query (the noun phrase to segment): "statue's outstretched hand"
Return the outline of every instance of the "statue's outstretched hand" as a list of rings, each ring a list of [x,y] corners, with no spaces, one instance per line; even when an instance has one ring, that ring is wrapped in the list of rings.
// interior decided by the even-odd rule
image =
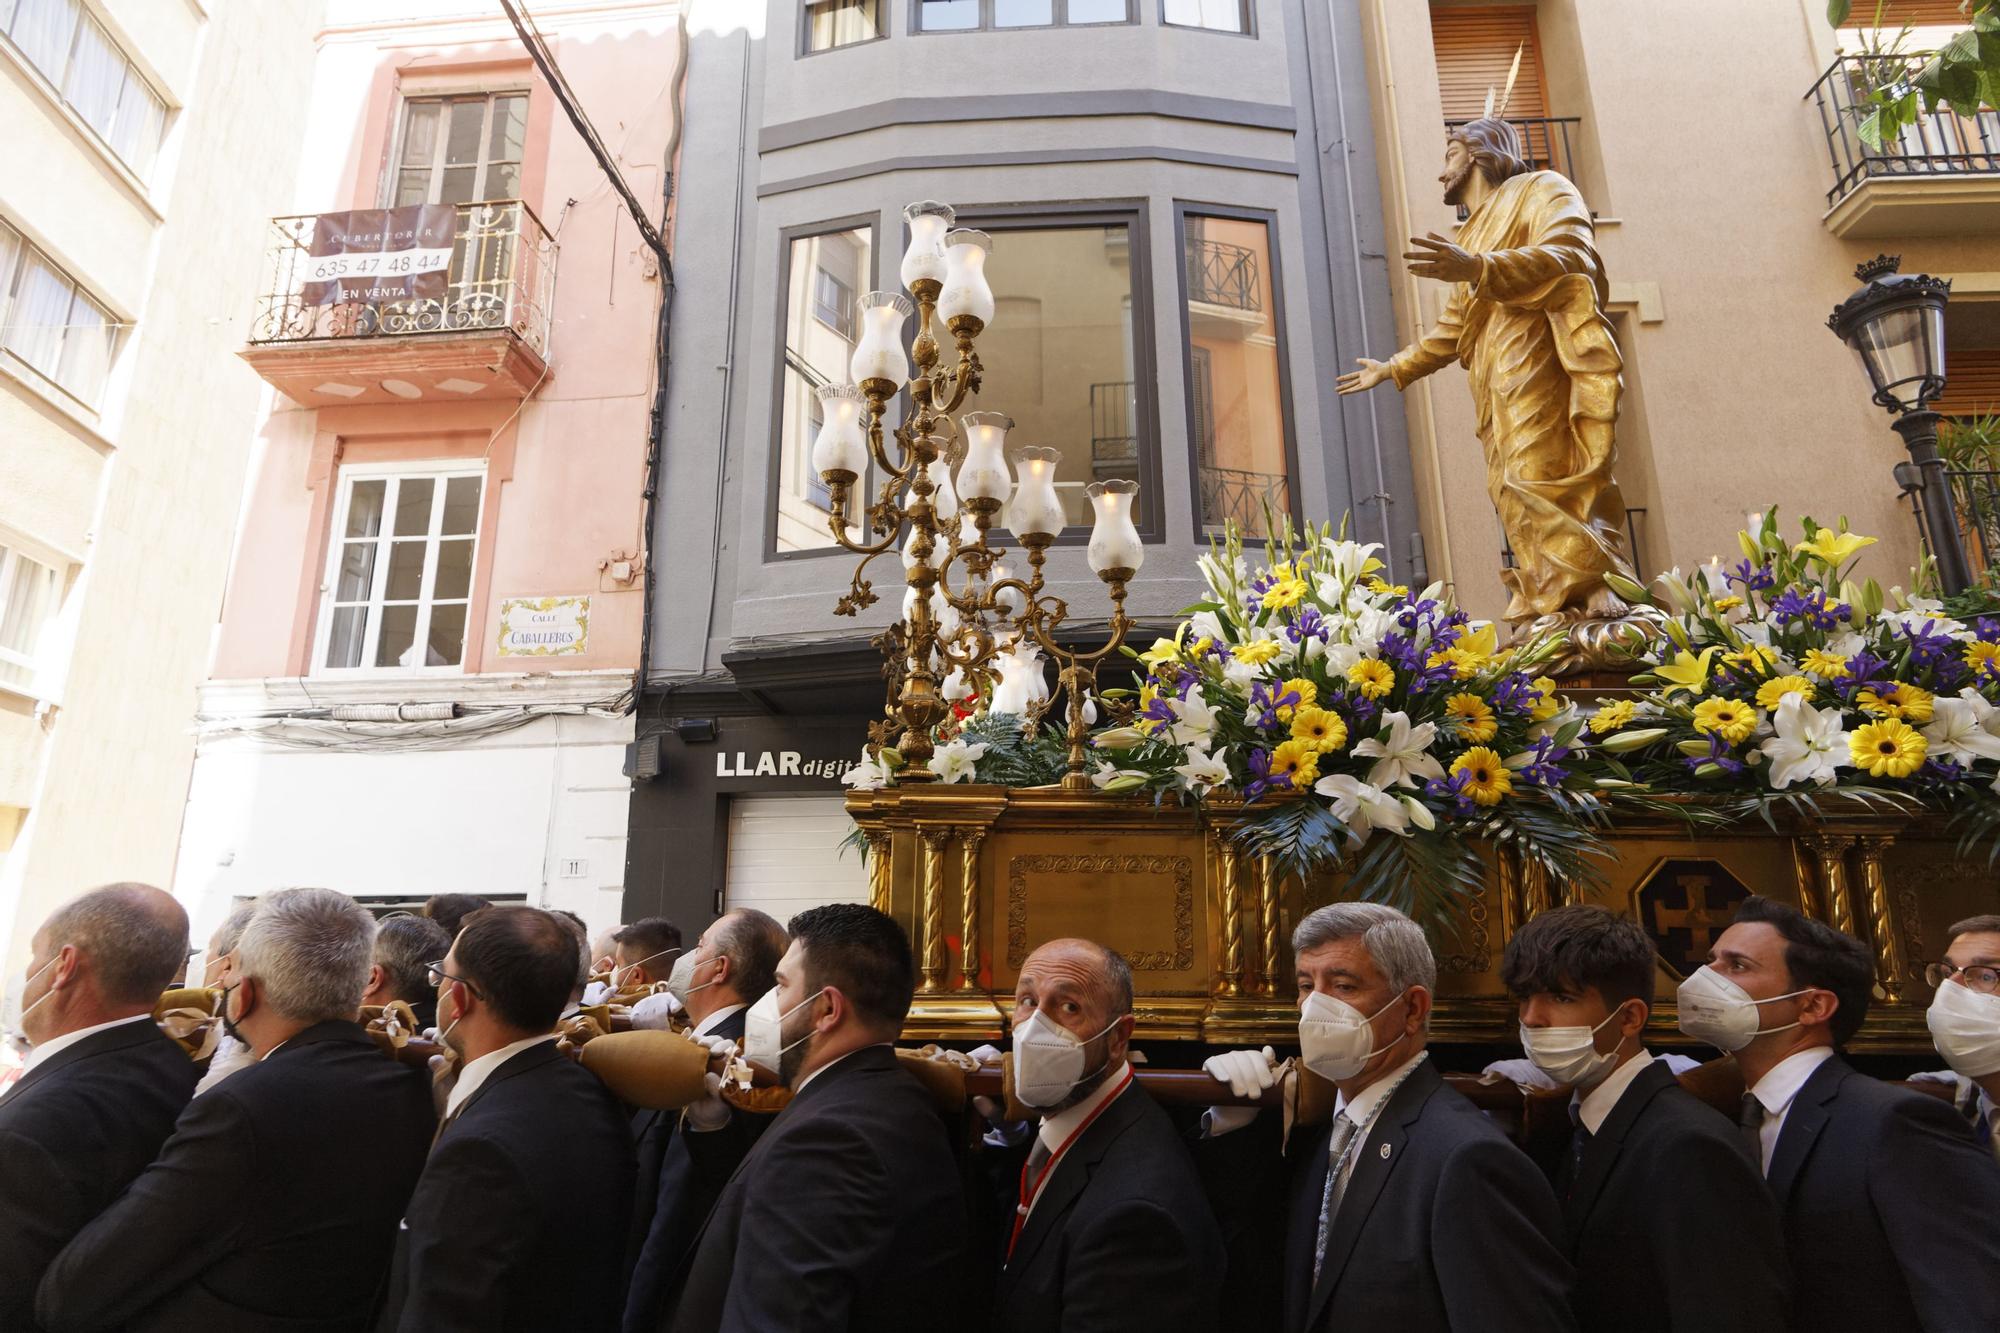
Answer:
[[[1409,271],[1412,275],[1450,282],[1474,282],[1481,276],[1481,267],[1478,257],[1432,231],[1424,237],[1412,237],[1410,243],[1415,249],[1404,253],[1403,258],[1410,262]]]
[[[1336,383],[1337,393],[1343,395],[1364,392],[1391,379],[1388,364],[1365,357],[1356,359],[1361,369],[1338,377]]]

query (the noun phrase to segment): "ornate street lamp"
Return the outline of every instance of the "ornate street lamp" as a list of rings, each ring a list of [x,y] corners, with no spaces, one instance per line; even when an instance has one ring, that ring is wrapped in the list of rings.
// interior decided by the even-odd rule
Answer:
[[[1944,313],[1951,282],[1926,275],[1898,273],[1901,256],[1880,256],[1856,267],[1862,286],[1835,308],[1827,323],[1856,352],[1873,387],[1872,400],[1892,413],[1892,423],[1922,479],[1920,484],[1929,543],[1945,593],[1964,592],[1971,580],[1945,465],[1937,450],[1938,414],[1928,406],[1944,388]]]

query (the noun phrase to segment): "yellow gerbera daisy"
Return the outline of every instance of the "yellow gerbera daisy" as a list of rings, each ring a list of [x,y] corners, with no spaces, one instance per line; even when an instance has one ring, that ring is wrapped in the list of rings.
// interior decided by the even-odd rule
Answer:
[[[1458,735],[1475,744],[1482,744],[1497,735],[1498,725],[1490,706],[1479,696],[1471,693],[1459,693],[1449,697],[1446,702],[1446,717],[1457,720]]]
[[[1318,703],[1315,682],[1302,678],[1292,678],[1284,681],[1280,690],[1281,694],[1293,694],[1297,696],[1297,703],[1283,706],[1276,710],[1278,718],[1288,721],[1293,717],[1296,708],[1314,707]]]
[[[1904,778],[1916,771],[1923,763],[1927,748],[1926,739],[1921,733],[1897,718],[1886,718],[1881,721],[1862,725],[1850,735],[1850,754],[1854,765],[1874,777]]]
[[[1792,674],[1773,678],[1760,685],[1754,698],[1760,708],[1775,710],[1786,696],[1796,694],[1809,702],[1815,693],[1815,687],[1812,681],[1803,675]]]
[[[1395,683],[1394,669],[1387,662],[1365,658],[1356,662],[1349,668],[1346,678],[1362,696],[1371,699],[1379,699],[1391,693]]]
[[[1264,665],[1279,657],[1283,646],[1275,639],[1253,641],[1239,645],[1231,650],[1235,660],[1251,665]]]
[[[2000,643],[1974,641],[1966,644],[1963,653],[1964,664],[1976,674],[2000,674]]]
[[[1334,713],[1312,705],[1295,710],[1291,723],[1292,739],[1308,741],[1318,749],[1325,751],[1339,750],[1347,743],[1348,733],[1344,720]]]
[[[1736,652],[1725,654],[1722,659],[1726,665],[1763,672],[1774,668],[1778,660],[1778,652],[1767,645],[1751,643]]]
[[[1511,775],[1496,751],[1483,747],[1476,747],[1466,751],[1451,764],[1450,772],[1455,777],[1460,774],[1468,775],[1463,793],[1481,806],[1492,806],[1510,794],[1512,789]]]
[[[1757,710],[1745,702],[1721,697],[1713,697],[1702,701],[1695,706],[1692,725],[1697,732],[1716,734],[1733,746],[1750,737],[1761,717]]]
[[[1544,676],[1535,679],[1532,683],[1537,693],[1536,698],[1530,709],[1531,721],[1542,722],[1554,717],[1561,707],[1561,700],[1557,697],[1557,683],[1550,677]]]
[[[1848,674],[1846,657],[1820,649],[1810,649],[1800,667],[1804,673],[1828,681],[1844,678]]]
[[[1388,584],[1378,576],[1372,575],[1365,580],[1363,585],[1367,591],[1377,595],[1386,595],[1399,597],[1407,596],[1409,590],[1406,585],[1392,585]]]
[[[1887,688],[1880,691],[1868,689],[1861,690],[1855,697],[1856,705],[1873,716],[1891,718],[1926,724],[1932,720],[1934,711],[1934,695],[1918,686],[1894,681]]]
[[[1265,609],[1280,609],[1295,606],[1306,594],[1307,588],[1304,582],[1297,579],[1281,579],[1267,588],[1261,596],[1260,604]]]
[[[1734,594],[1715,599],[1714,608],[1718,611],[1725,612],[1742,606],[1744,602],[1742,597]]]
[[[1270,777],[1275,781],[1288,777],[1294,789],[1301,790],[1308,788],[1318,779],[1319,752],[1312,741],[1293,739],[1282,743],[1272,751],[1269,767]]]
[[[1594,734],[1603,734],[1625,726],[1635,717],[1637,704],[1631,699],[1620,699],[1602,705],[1592,715],[1588,726]]]

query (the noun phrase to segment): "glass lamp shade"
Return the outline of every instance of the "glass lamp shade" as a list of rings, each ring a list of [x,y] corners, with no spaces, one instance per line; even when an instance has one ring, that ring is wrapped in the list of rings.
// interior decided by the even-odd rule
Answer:
[[[1049,693],[1041,655],[1032,645],[1017,642],[1011,649],[997,656],[995,661],[999,675],[989,705],[990,713],[1024,716],[1031,706],[1046,699]]]
[[[1056,470],[1061,458],[1060,452],[1051,448],[1028,447],[1015,452],[1018,483],[1008,509],[1008,524],[1017,536],[1038,535],[1052,537],[1059,535],[1066,524],[1065,512],[1055,486]]]
[[[860,390],[852,385],[827,385],[816,390],[822,409],[822,424],[813,444],[812,463],[815,472],[830,486],[836,483],[851,483],[866,471],[868,459],[866,436],[859,422],[865,403]]]
[[[1025,607],[1025,597],[1019,589],[1003,588],[995,595],[995,602],[1002,615],[1009,619],[1017,618]],[[992,566],[991,581],[994,586],[1011,580],[1014,576],[1007,563],[1001,562]]]
[[[939,314],[948,323],[962,316],[974,317],[983,325],[992,323],[995,308],[994,297],[983,270],[991,245],[991,238],[982,231],[962,229],[949,232],[945,238],[945,278],[938,305]]]
[[[915,305],[903,294],[877,291],[863,295],[856,303],[862,319],[862,335],[851,356],[850,374],[857,385],[869,380],[889,381],[898,390],[907,382],[911,370],[901,335],[902,322],[915,312]]]
[[[1005,501],[1012,486],[1004,454],[1005,436],[1015,423],[1003,413],[983,411],[965,414],[961,419],[967,442],[966,453],[957,477],[957,492],[962,499]]]
[[[1114,478],[1089,484],[1087,493],[1095,511],[1095,520],[1088,548],[1088,561],[1101,578],[1117,571],[1126,577],[1136,574],[1143,565],[1144,550],[1131,515],[1139,486],[1136,481]]]
[[[1855,351],[1871,384],[1873,401],[1894,413],[1923,410],[1944,388],[1944,308],[1949,297],[1950,282],[1919,274],[1897,274],[1899,257],[1880,256],[1855,270],[1864,285],[1838,306],[1828,321],[1831,328]]]
[[[947,522],[957,514],[959,506],[950,471],[949,461],[941,452],[927,466],[926,471],[935,489],[931,497],[933,509],[940,523]]]
[[[914,290],[916,283],[927,280],[942,284],[946,275],[944,240],[956,214],[950,205],[934,201],[922,201],[906,205],[904,215],[911,237],[900,266],[900,278],[905,287]]]

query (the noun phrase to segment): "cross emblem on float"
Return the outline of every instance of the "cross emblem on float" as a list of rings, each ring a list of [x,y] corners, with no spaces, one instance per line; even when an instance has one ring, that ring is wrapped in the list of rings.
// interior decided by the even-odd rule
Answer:
[[[1716,938],[1732,919],[1738,905],[1749,896],[1749,889],[1719,863],[1707,859],[1677,858],[1660,863],[1636,893],[1640,922],[1654,942],[1662,959],[1681,977],[1703,965]]]

